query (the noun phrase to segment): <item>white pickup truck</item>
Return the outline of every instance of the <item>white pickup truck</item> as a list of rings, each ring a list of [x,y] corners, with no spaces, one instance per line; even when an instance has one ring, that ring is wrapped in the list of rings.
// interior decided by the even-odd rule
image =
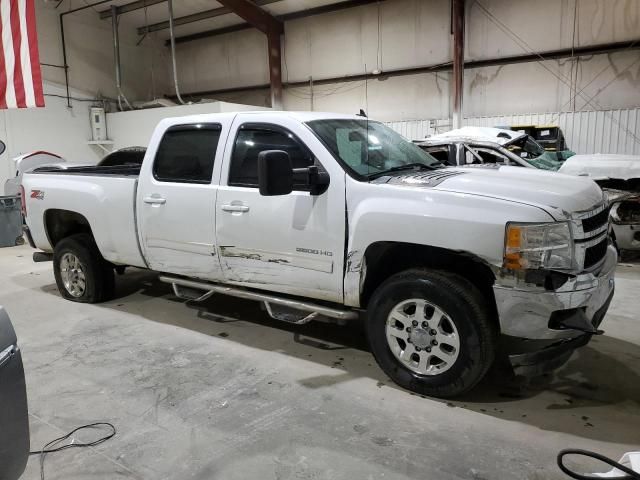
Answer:
[[[39,250],[33,260],[52,258],[57,285],[63,297],[75,302],[107,301],[114,292],[114,272],[132,266],[161,272],[160,279],[172,285],[177,296],[198,300],[220,293],[260,301],[273,318],[296,323],[325,318],[349,321],[364,317],[371,349],[381,368],[399,385],[424,395],[451,397],[467,391],[480,381],[496,358],[508,359],[517,374],[530,375],[557,367],[597,332],[613,295],[616,252],[608,237],[608,206],[600,188],[591,180],[514,167],[487,169],[444,168],[436,159],[380,123],[357,116],[297,112],[262,112],[206,115],[165,119],[157,126],[141,166],[80,167],[57,171],[43,167],[23,176],[28,241]]]

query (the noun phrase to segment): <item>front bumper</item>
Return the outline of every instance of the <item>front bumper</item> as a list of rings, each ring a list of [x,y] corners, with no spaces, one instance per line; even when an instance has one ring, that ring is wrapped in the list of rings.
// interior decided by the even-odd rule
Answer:
[[[558,341],[517,339],[510,337],[503,337],[503,341],[509,362],[515,375],[529,377],[538,376],[556,369],[568,361],[575,349],[579,348],[588,344],[594,334],[585,333],[571,339],[563,339]],[[605,303],[595,314],[591,321],[594,329],[598,327],[606,314],[613,296],[613,290]]]
[[[557,290],[546,290],[541,287],[508,287],[494,284],[494,291],[502,335],[532,340],[555,340],[570,339],[583,335],[598,317],[601,310],[609,301],[614,289],[614,273],[617,262],[617,254],[614,246],[609,246],[604,261],[596,272],[581,274],[568,280]],[[558,317],[563,321],[557,322]],[[595,331],[596,326],[590,330]]]

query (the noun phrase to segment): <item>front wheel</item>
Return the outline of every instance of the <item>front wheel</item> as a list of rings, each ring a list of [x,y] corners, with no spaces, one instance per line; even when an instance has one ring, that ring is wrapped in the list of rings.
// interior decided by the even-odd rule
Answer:
[[[486,306],[478,289],[464,278],[454,274],[424,269],[405,271],[390,277],[375,291],[369,304],[368,333],[370,346],[377,362],[389,377],[399,385],[418,394],[445,398],[459,395],[471,389],[483,378],[493,361],[495,354],[495,334],[488,318]]]

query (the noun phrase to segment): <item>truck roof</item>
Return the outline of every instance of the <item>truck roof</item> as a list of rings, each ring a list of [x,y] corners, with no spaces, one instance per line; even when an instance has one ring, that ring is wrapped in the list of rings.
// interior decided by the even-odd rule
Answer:
[[[261,111],[234,112],[220,113],[209,113],[176,117],[169,117],[160,121],[159,125],[163,125],[165,128],[169,126],[184,123],[210,122],[222,119],[228,119],[240,114],[255,116],[257,120],[261,117],[267,117],[271,118],[279,116],[283,118],[293,118],[301,122],[306,122],[314,120],[333,119],[349,119],[362,120],[365,118],[357,115],[337,113],[323,112],[297,111],[278,111],[265,110]]]

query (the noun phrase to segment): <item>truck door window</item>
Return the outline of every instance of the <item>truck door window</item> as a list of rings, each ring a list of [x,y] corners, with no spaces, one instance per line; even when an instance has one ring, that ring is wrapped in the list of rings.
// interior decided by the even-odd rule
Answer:
[[[212,174],[216,151],[222,127],[218,124],[192,124],[170,127],[164,134],[157,151],[153,167],[153,174],[155,179],[162,182],[193,183],[207,184],[211,182]]]
[[[307,147],[290,132],[274,125],[254,124],[243,124],[238,131],[232,155],[228,182],[229,186],[258,187],[258,155],[264,150],[283,150],[289,154],[293,168],[304,168],[315,164],[315,159]],[[304,175],[294,175],[294,190],[308,190],[309,186]]]

